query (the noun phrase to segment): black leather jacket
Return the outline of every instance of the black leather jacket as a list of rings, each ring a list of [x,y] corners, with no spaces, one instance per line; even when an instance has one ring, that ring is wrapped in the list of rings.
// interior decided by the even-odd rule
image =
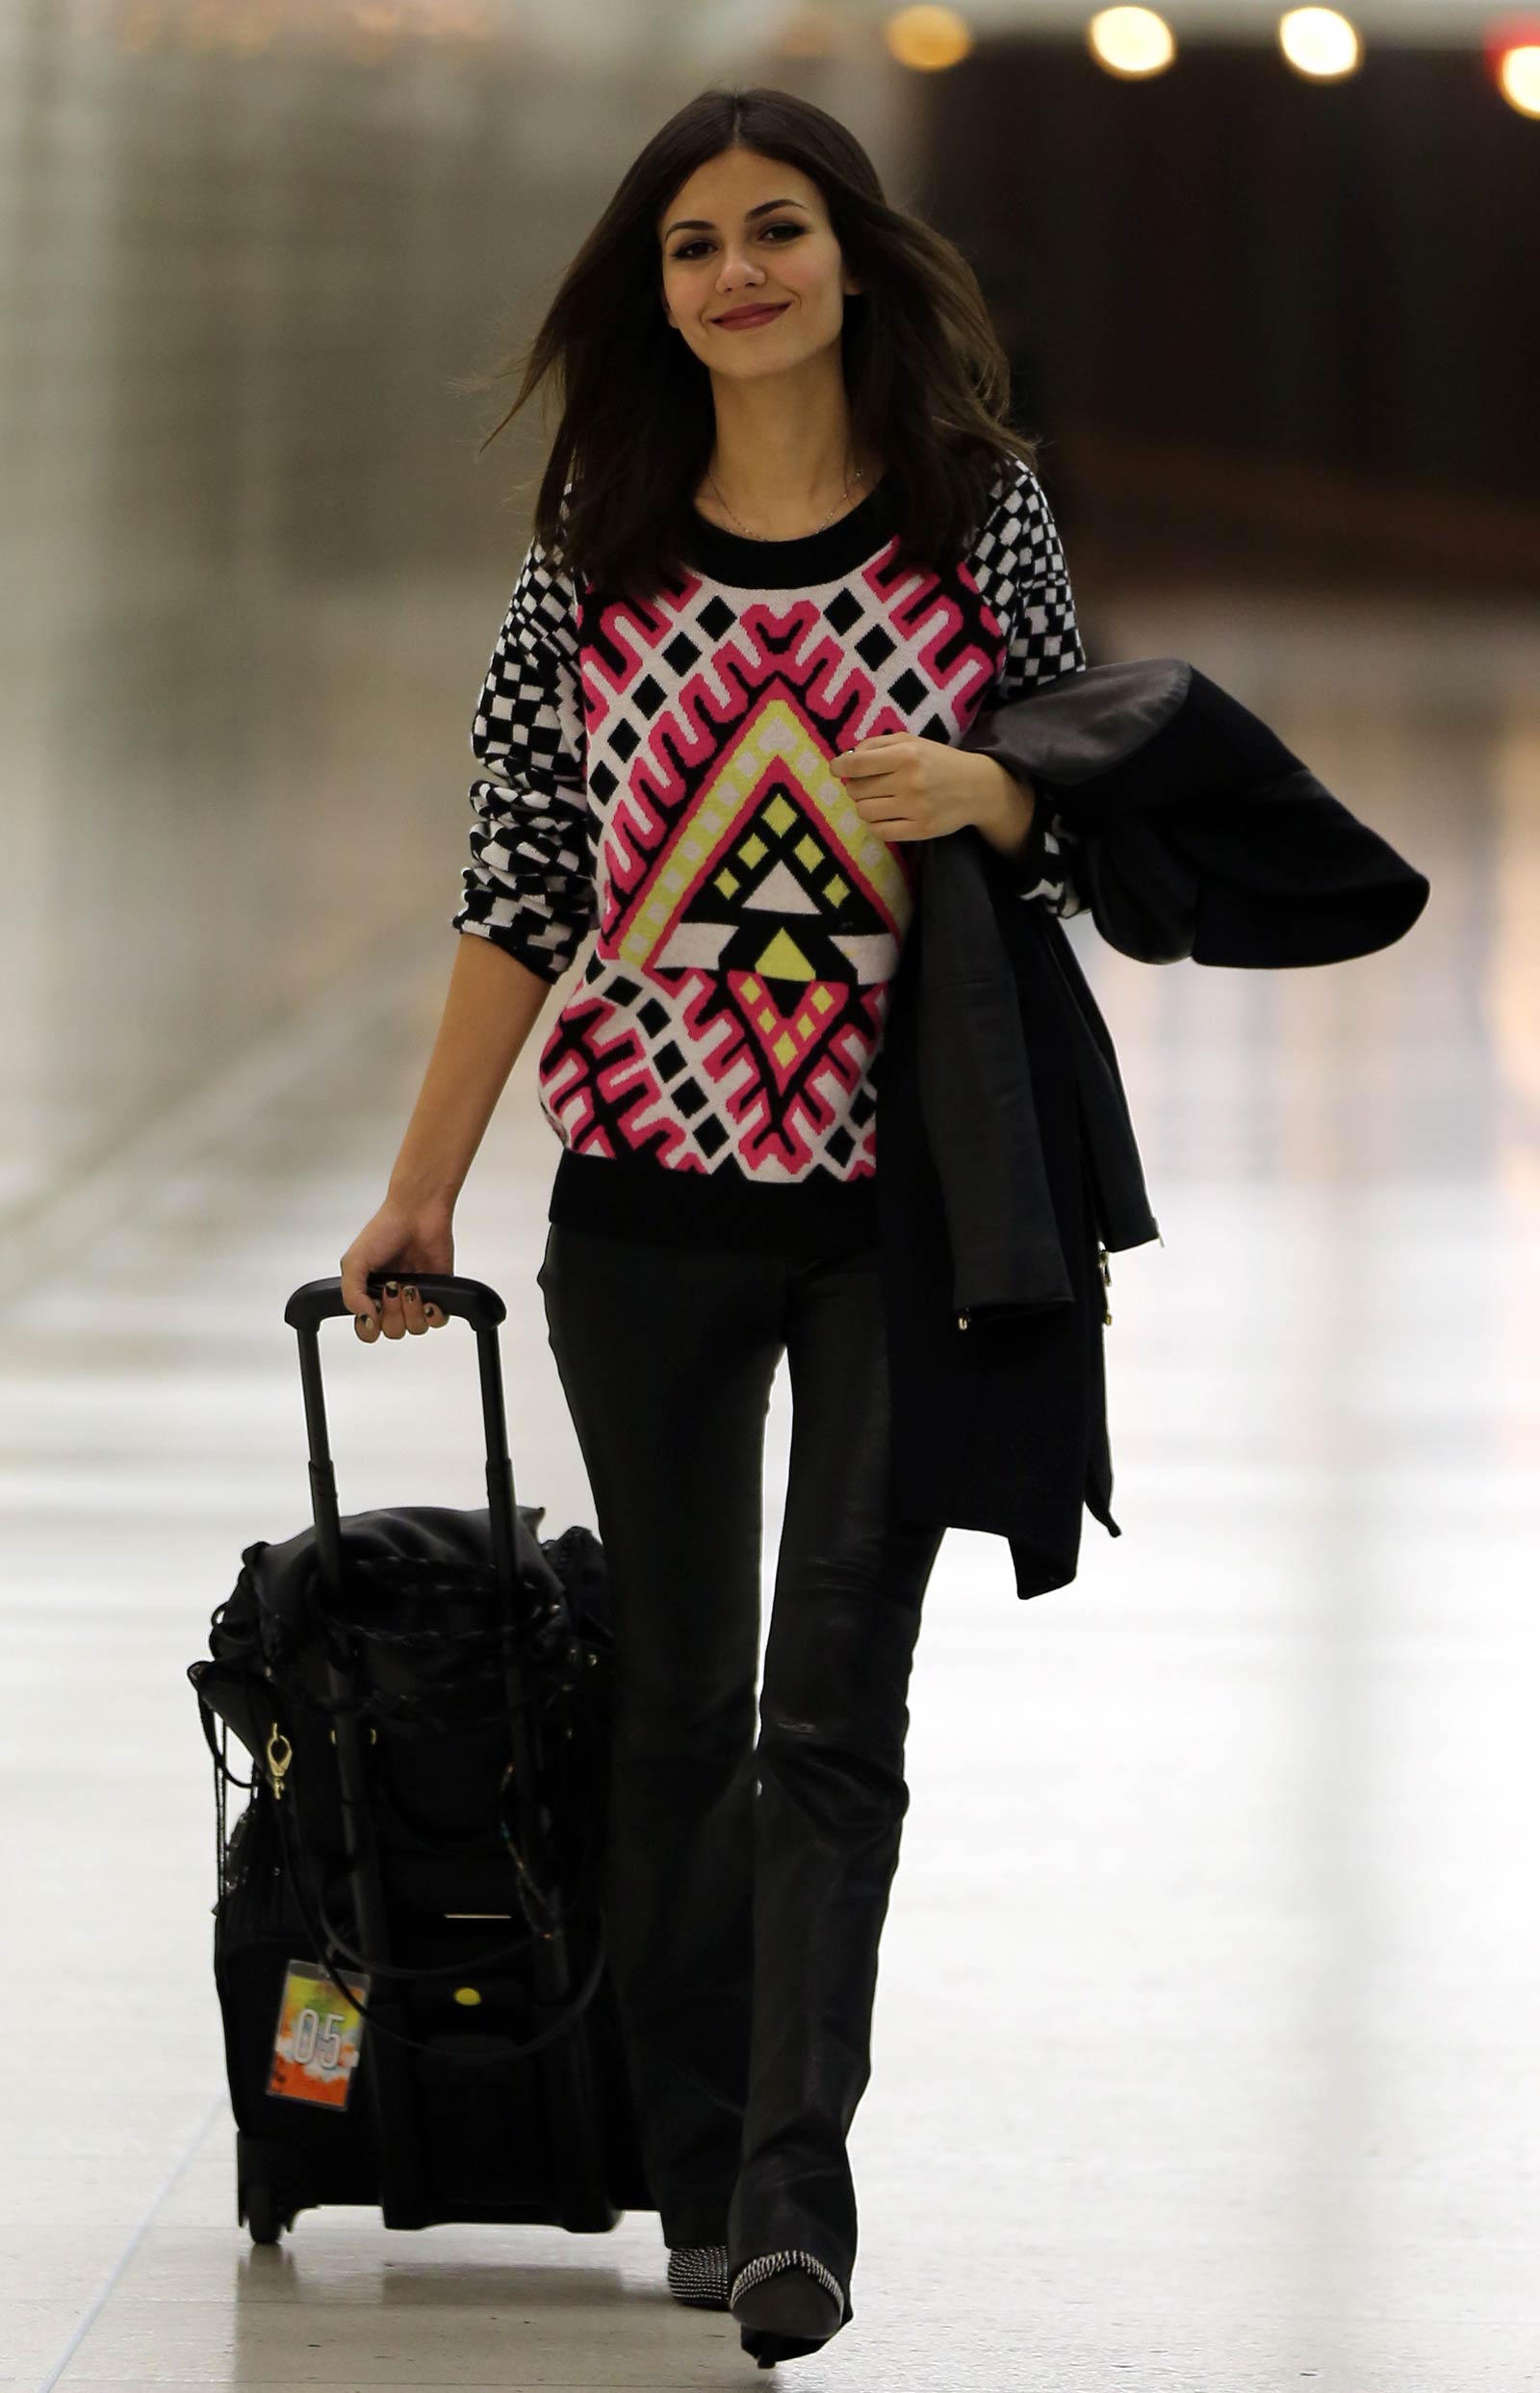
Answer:
[[[1329,963],[1369,953],[1400,939],[1425,907],[1429,882],[1345,807],[1259,718],[1187,661],[1157,658],[1086,668],[977,717],[960,744],[991,755],[1033,783],[1039,799],[1029,857],[1011,864],[971,829],[924,845],[917,905],[892,990],[878,1074],[878,1191],[891,1368],[893,1480],[908,1516],[1008,1534],[1021,1597],[1065,1583],[1076,1574],[1082,1504],[1115,1535],[1102,1354],[1111,1252],[1159,1237],[1111,1037],[1058,915],[1022,896],[1042,875],[1046,834],[1059,843],[1081,905],[1112,946],[1139,961],[1260,967]]]

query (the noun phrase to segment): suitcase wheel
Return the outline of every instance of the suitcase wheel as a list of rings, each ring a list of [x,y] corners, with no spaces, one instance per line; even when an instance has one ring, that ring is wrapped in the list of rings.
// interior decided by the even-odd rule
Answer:
[[[270,2184],[259,2182],[247,2186],[244,2193],[245,2215],[252,2242],[258,2245],[277,2245],[284,2227],[288,2223],[280,2207],[276,2191]]]

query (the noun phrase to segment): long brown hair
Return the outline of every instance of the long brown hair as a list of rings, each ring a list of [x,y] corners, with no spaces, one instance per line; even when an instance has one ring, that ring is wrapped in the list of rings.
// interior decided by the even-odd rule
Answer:
[[[645,144],[570,265],[529,347],[466,386],[477,389],[522,373],[517,398],[481,448],[505,427],[550,373],[554,375],[562,410],[539,487],[533,529],[546,551],[600,585],[644,603],[680,575],[690,508],[715,437],[710,375],[662,314],[659,215],[694,170],[732,146],[750,149],[802,169],[821,190],[845,264],[866,287],[846,298],[841,347],[855,450],[883,456],[898,503],[893,519],[902,555],[937,568],[961,553],[985,514],[999,475],[1016,456],[1035,468],[1040,445],[1009,425],[1010,370],[973,269],[955,245],[913,214],[888,205],[868,154],[844,123],[808,100],[777,88],[708,88],[686,103]]]

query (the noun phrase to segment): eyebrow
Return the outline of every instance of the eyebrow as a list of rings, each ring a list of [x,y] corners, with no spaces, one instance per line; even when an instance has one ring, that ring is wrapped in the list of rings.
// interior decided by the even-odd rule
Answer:
[[[805,203],[789,196],[766,201],[745,212],[745,220],[750,221],[781,207],[787,206],[805,208]],[[676,229],[715,230],[714,224],[709,219],[678,219],[664,230],[663,239],[667,240]]]

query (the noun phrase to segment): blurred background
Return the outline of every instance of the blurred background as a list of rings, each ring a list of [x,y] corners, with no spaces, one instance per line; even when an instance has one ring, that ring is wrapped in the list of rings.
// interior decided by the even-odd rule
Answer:
[[[1283,11],[1256,0],[1094,10],[1040,0],[948,8],[702,0],[0,0],[5,804],[0,956],[0,1367],[7,2133],[0,2141],[0,2385],[702,2384],[748,2368],[731,2322],[668,2303],[653,2213],[593,2245],[543,2230],[385,2231],[367,2210],[304,2214],[279,2251],[245,2245],[212,1973],[210,1770],[185,1672],[252,1538],[285,1538],[310,1517],[288,1293],[327,1274],[377,1204],[425,1064],[453,953],[476,695],[523,552],[544,450],[537,407],[481,451],[513,389],[482,378],[531,333],[569,258],[654,126],[707,82],[783,85],[849,121],[889,190],[962,244],[987,290],[1065,545],[1088,656],[1183,656],[1245,701],[1434,884],[1404,943],[1327,971],[1260,974],[1137,965],[1070,926],[1115,1035],[1165,1242],[1115,1259],[1109,1362],[1118,1543],[1089,1522],[1077,1586],[1020,1609],[998,1541],[953,1531],[928,1599],[911,1747],[915,1796],[885,1953],[875,2077],[851,2146],[867,2200],[856,2326],[798,2382],[1155,2384],[1412,2393],[1534,2381],[1540,1957],[1531,1904],[1540,1442],[1540,16],[1457,0]],[[555,1154],[523,1057],[460,1204],[456,1266],[500,1287],[519,1499],[593,1521],[533,1283]],[[380,1351],[328,1346],[342,1505],[483,1501],[474,1376],[458,1329]],[[937,2217],[969,2292],[966,2351],[930,2287]],[[767,1463],[767,1575],[790,1422],[780,1383]]]

